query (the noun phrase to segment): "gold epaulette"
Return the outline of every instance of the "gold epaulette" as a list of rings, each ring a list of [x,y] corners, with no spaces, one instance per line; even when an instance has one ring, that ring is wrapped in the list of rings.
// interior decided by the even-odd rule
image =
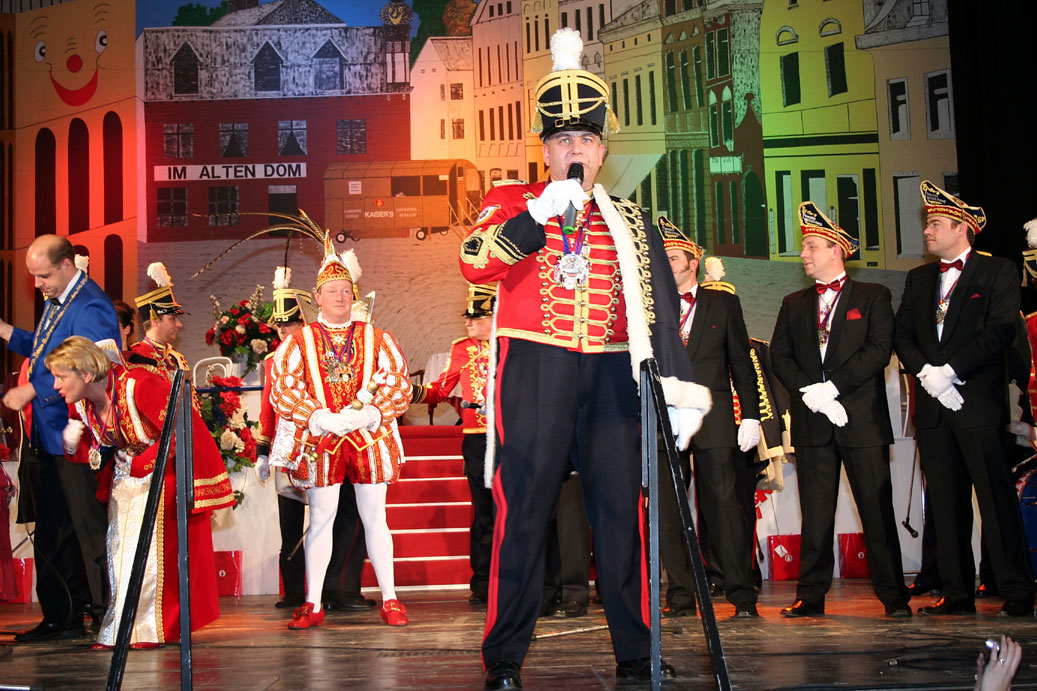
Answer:
[[[1034,312],[1033,312],[1024,316],[1024,320],[1028,320],[1036,315],[1037,315],[1037,311],[1036,311]]]
[[[466,337],[460,337],[452,341],[452,345],[455,345],[463,341],[468,340],[469,337],[465,336]]]
[[[491,185],[495,188],[508,185],[523,185],[528,184],[525,180],[515,179],[506,179],[504,180],[491,181]]]
[[[726,292],[731,294],[735,294],[736,290],[735,286],[732,283],[724,281],[706,281],[699,284],[704,288],[711,290]]]
[[[977,254],[989,257],[993,256],[991,253],[983,251],[977,250],[975,250]]]

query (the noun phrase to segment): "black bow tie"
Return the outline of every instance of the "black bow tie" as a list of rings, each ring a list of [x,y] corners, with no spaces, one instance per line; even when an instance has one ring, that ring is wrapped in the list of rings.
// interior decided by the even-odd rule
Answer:
[[[51,298],[47,301],[51,304],[55,306],[60,306],[60,302],[58,298]]]

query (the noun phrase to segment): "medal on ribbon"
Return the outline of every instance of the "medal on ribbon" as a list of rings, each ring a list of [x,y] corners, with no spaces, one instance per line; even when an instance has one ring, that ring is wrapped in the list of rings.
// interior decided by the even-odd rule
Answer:
[[[351,364],[352,358],[353,334],[355,326],[355,321],[351,326],[342,347],[336,348],[330,336],[324,326],[318,323],[324,342],[325,352],[320,359],[321,367],[326,383],[346,383],[353,380],[355,376],[355,371]]]
[[[568,290],[586,287],[590,274],[589,247],[584,246],[586,219],[581,222],[577,238],[571,246],[568,237],[562,233],[563,253],[553,268],[552,275],[554,282]]]

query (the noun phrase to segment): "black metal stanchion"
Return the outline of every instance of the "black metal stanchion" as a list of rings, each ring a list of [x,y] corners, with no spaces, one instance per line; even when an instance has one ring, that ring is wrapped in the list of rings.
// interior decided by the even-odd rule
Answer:
[[[193,688],[192,669],[191,624],[188,525],[188,514],[194,503],[193,460],[193,423],[191,405],[191,383],[186,381],[183,394],[179,397],[175,431],[176,444],[175,449],[176,495],[178,550],[178,573],[179,577],[181,689],[187,691]]]
[[[107,691],[121,690],[132,629],[136,616],[143,580],[145,564],[152,540],[159,511],[163,480],[167,466],[170,447],[174,437],[174,426],[181,410],[181,403],[185,389],[189,387],[183,369],[174,373],[164,423],[160,435],[157,455],[128,583],[106,686]],[[189,591],[181,590],[181,617],[186,608],[189,617]],[[179,443],[176,452],[181,453],[185,444]],[[186,531],[186,512],[182,530]],[[178,525],[180,520],[178,501]],[[188,651],[188,666],[190,663],[190,655]],[[188,406],[191,399],[187,396]]]
[[[661,426],[670,478],[677,501],[684,539],[692,567],[703,628],[717,686],[722,691],[728,691],[732,688],[709,591],[709,586],[688,502],[679,500],[685,493],[679,469],[677,452],[666,408],[657,362],[650,358],[641,363],[642,425],[642,452],[643,476],[649,483],[649,534],[651,590],[650,597],[652,636],[652,687],[657,690],[661,685],[661,644],[659,610],[659,582],[660,577],[658,547],[658,455],[656,431]]]

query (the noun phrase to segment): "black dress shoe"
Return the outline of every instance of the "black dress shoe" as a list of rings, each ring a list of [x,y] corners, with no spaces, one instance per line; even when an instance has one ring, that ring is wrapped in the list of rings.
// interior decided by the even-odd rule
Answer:
[[[780,612],[782,616],[790,618],[824,616],[824,604],[819,606],[800,599],[794,602],[791,606],[784,608]]]
[[[674,618],[688,616],[694,616],[696,613],[696,606],[694,602],[686,605],[668,605],[661,610],[662,616],[666,618]]]
[[[735,611],[734,618],[756,618],[760,617],[757,607],[755,603],[746,603],[746,604],[735,605]]]
[[[917,597],[927,595],[939,595],[942,587],[924,583],[919,583],[917,581],[907,586],[907,590],[911,597]]]
[[[503,660],[494,663],[487,668],[485,679],[484,688],[487,691],[495,691],[503,689],[522,689],[522,686],[519,673],[520,665],[511,661]]]
[[[974,603],[970,601],[953,601],[949,600],[945,597],[941,597],[935,604],[928,606],[923,606],[918,609],[918,613],[924,615],[943,615],[974,614],[976,611]]]
[[[32,629],[15,634],[14,639],[15,642],[24,643],[41,641],[54,639],[62,637],[65,629],[62,625],[50,621],[44,620]]]
[[[645,657],[618,663],[616,669],[616,679],[619,684],[646,682],[651,681],[651,658]],[[678,678],[675,669],[665,661],[661,661],[661,680],[672,680]]]
[[[709,592],[711,597],[715,599],[724,596],[724,587],[716,582],[710,582],[709,587]]]
[[[544,617],[553,616],[557,612],[559,605],[557,602],[549,601],[543,601],[540,610],[538,617]]]
[[[999,596],[999,592],[996,586],[989,585],[980,583],[982,584],[976,589],[975,594],[976,598],[995,597]]]
[[[1033,617],[1034,613],[1034,603],[1030,601],[1006,600],[997,613],[998,617]]]
[[[359,593],[326,592],[322,594],[322,598],[323,606],[330,611],[366,611],[375,606],[376,602],[372,599],[366,598]]]
[[[302,606],[305,602],[305,595],[285,594],[282,600],[276,601],[274,606],[279,609],[294,609]]]
[[[564,618],[573,618],[585,616],[588,608],[587,605],[577,601],[567,601],[559,604],[556,609],[554,616]]]
[[[901,602],[901,603],[885,604],[885,615],[894,618],[907,618],[913,616],[912,611],[908,605]]]
[[[468,604],[476,606],[483,606],[487,604],[488,600],[488,596],[486,592],[480,591],[476,592],[474,590],[468,600]]]

